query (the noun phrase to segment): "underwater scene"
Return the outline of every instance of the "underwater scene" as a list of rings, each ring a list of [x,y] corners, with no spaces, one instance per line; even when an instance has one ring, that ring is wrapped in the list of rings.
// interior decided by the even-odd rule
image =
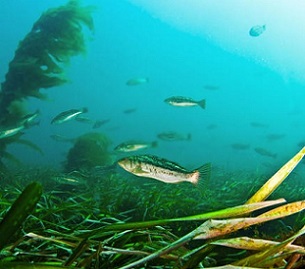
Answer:
[[[208,0],[86,0],[20,0],[16,1],[2,1],[0,11],[1,42],[0,67],[0,269],[108,268],[113,269],[144,268],[177,268],[182,269],[205,268],[273,268],[292,269],[305,267],[305,163],[303,159],[305,152],[305,56],[301,53],[305,44],[303,12],[305,4],[300,1],[249,1],[235,0],[224,2]]]

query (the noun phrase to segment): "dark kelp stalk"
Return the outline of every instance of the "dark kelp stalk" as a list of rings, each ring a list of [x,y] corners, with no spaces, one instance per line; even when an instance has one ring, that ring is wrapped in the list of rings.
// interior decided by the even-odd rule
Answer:
[[[64,68],[69,64],[70,58],[85,52],[85,38],[83,32],[83,26],[87,27],[91,32],[93,29],[93,21],[91,15],[93,7],[81,7],[78,1],[74,0],[70,0],[66,5],[50,9],[43,13],[33,26],[32,29],[20,43],[16,51],[13,59],[9,65],[9,69],[5,77],[5,81],[1,83],[0,104],[0,126],[1,130],[17,126],[24,124],[22,120],[28,113],[24,107],[24,101],[29,97],[43,99],[47,96],[40,92],[41,89],[46,89],[64,84],[68,80],[65,76]],[[18,139],[20,135],[5,137],[0,140],[0,153],[5,151],[6,145],[13,142]]]

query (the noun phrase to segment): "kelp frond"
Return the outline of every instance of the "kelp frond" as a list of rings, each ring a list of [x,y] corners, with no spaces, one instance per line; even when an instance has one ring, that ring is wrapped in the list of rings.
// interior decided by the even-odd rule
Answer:
[[[9,116],[11,102],[32,96],[33,97],[41,98],[40,89],[58,86],[66,82],[67,80],[64,74],[64,66],[69,63],[71,57],[85,52],[85,39],[82,30],[83,25],[93,31],[93,21],[91,15],[92,7],[80,7],[77,1],[70,1],[67,5],[56,8],[50,9],[41,15],[37,22],[33,26],[32,30],[20,43],[15,53],[15,58],[9,63],[9,70],[2,85],[2,92],[0,96],[0,123],[6,123],[12,119]]]

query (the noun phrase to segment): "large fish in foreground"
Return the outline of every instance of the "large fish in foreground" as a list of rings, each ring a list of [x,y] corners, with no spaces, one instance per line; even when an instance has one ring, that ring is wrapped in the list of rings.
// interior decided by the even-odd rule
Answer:
[[[189,182],[193,184],[197,184],[200,179],[208,180],[210,176],[211,164],[209,163],[203,165],[197,169],[191,171],[187,170],[176,163],[170,161],[156,156],[150,155],[140,155],[136,156],[132,156],[124,158],[118,161],[118,163],[122,168],[131,173],[138,176],[156,179],[163,182],[168,183],[172,183]]]

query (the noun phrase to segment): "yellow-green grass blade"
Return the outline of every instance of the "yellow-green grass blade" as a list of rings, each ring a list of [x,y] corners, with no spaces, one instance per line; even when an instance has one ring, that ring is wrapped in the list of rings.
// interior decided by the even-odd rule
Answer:
[[[268,248],[279,244],[280,242],[269,240],[259,239],[247,237],[239,237],[235,238],[222,239],[209,243],[213,245],[218,245],[239,249],[251,250],[260,251],[265,250]],[[305,248],[301,246],[289,244],[283,249],[286,251],[297,251],[301,253],[305,254]]]
[[[224,220],[209,220],[205,222],[193,231],[194,235],[194,239],[206,239],[213,238],[219,236],[228,234],[247,227],[276,219],[285,217],[301,211],[305,208],[305,200],[303,201],[295,202],[284,205],[266,212],[256,217],[252,218],[239,218]]]
[[[11,207],[7,213],[4,217],[0,224],[0,250],[4,248],[11,238],[16,232],[20,227],[25,219],[29,216],[34,209],[38,201],[40,200],[42,192],[42,186],[38,183],[34,182],[29,184],[19,196],[15,202],[13,203]]]
[[[292,243],[296,238],[304,234],[305,232],[305,225],[301,230],[292,236],[280,243],[265,250],[258,253],[254,254],[239,261],[234,263],[234,265],[244,266],[259,265],[263,266],[263,264],[268,262],[268,260],[271,260],[273,255],[277,254],[285,249],[285,247]],[[291,251],[291,253],[298,252],[296,251]]]
[[[269,197],[274,190],[282,183],[293,170],[302,159],[305,153],[305,147],[304,147],[292,158],[275,174],[250,198],[246,203],[247,204],[255,203],[258,202],[263,201],[268,197]]]
[[[89,233],[89,237],[96,238],[100,236],[100,234],[109,231],[121,230],[134,229],[139,229],[151,227],[159,225],[165,225],[169,223],[183,221],[207,220],[208,219],[226,218],[233,217],[246,214],[262,208],[274,205],[285,202],[285,199],[276,199],[278,200],[267,201],[233,207],[206,213],[190,216],[178,218],[148,221],[142,222],[122,223],[110,225],[100,228],[96,229]]]

